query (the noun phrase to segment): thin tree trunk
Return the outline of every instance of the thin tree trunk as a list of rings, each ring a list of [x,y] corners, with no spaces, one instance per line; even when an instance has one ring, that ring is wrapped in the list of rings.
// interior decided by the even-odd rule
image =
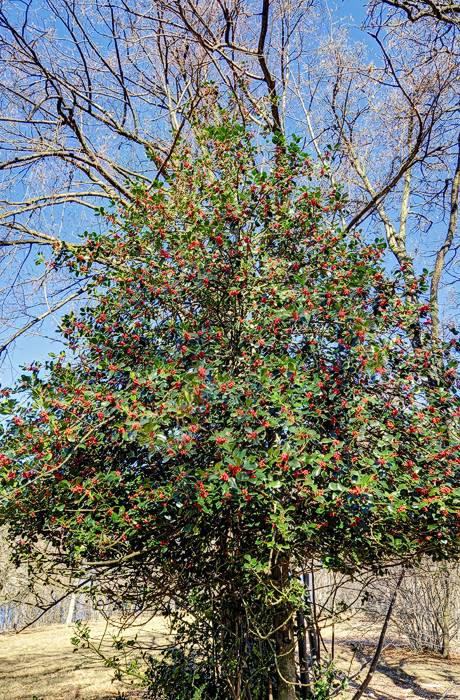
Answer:
[[[441,622],[442,640],[442,646],[441,651],[443,658],[448,659],[450,656],[450,609],[450,573],[447,565],[442,565],[443,587],[443,602]]]
[[[371,681],[377,666],[381,653],[387,629],[396,600],[398,591],[401,585],[404,575],[404,570],[399,577],[391,599],[380,635],[377,647],[365,678],[356,692],[353,696],[352,700],[359,700],[369,685]]]
[[[310,695],[309,688],[308,656],[306,636],[305,618],[302,612],[298,610],[297,615],[297,626],[298,648],[299,665],[300,673],[299,673],[301,688],[301,696],[302,700],[308,700]]]
[[[316,622],[316,616],[315,607],[316,603],[315,596],[313,574],[308,572],[304,577],[306,589],[305,603],[308,611],[306,617],[308,635],[310,650],[310,663],[313,665],[320,662],[320,642]]]
[[[442,654],[443,658],[448,659],[450,658],[450,637],[449,633],[450,623],[450,618],[448,609],[445,607],[442,614]]]
[[[70,597],[69,606],[66,621],[66,626],[70,626],[72,624],[74,612],[75,611],[76,599],[76,594],[72,593]]]

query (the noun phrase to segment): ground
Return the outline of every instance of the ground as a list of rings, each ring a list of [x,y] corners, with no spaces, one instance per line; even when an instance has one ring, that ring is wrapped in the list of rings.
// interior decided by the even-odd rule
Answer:
[[[8,633],[0,634],[0,700],[103,700],[122,699],[137,700],[143,696],[127,685],[112,681],[112,671],[102,665],[98,658],[83,651],[76,652],[70,641],[74,630],[64,625],[53,625],[36,629],[29,629],[18,634]],[[150,623],[140,633],[146,637],[156,637],[158,633],[158,624]],[[95,636],[100,638],[105,630],[105,623],[90,623]]]
[[[444,660],[440,656],[414,653],[400,648],[389,648],[383,653],[376,673],[373,678],[368,692],[362,697],[377,700],[414,700],[418,698],[428,700],[460,700],[460,657],[456,657],[448,661]],[[373,652],[369,649],[369,659]]]
[[[139,700],[142,696],[131,688],[121,684],[111,682],[111,671],[101,666],[97,659],[74,651],[70,641],[72,630],[64,626],[57,625],[14,634],[0,634],[0,700],[34,700],[66,700],[112,700],[124,698],[131,700]],[[362,697],[377,700],[460,700],[460,655],[448,661],[434,655],[416,654],[404,648],[390,636],[369,691]],[[372,647],[362,635],[356,637],[355,628],[350,628],[346,634],[341,633],[337,643],[339,661],[343,664],[351,659],[354,650],[353,666],[357,668],[372,656]],[[152,621],[142,633],[147,638],[163,639],[164,630],[159,622]],[[102,634],[103,625],[98,623],[95,627],[96,635]]]
[[[439,654],[419,653],[412,651],[405,646],[396,628],[390,625],[385,638],[384,648],[380,657],[377,669],[365,694],[361,697],[376,700],[460,700],[460,649],[454,642],[452,658],[445,660]],[[379,623],[373,623],[357,614],[350,620],[337,626],[336,633],[336,664],[348,672],[357,673],[363,669],[359,676],[359,682],[363,679],[373,657],[377,640],[381,630]],[[344,696],[344,700],[351,699],[359,684],[356,680]],[[326,644],[330,649],[330,631],[324,630],[324,637]]]

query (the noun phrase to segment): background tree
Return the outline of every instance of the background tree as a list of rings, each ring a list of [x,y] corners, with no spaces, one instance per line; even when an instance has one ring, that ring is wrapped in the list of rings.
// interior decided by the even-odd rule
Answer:
[[[451,650],[451,643],[457,638],[460,621],[458,606],[459,573],[457,565],[447,567],[443,564],[424,561],[420,567],[405,573],[404,580],[399,589],[398,599],[394,614],[394,623],[401,635],[413,650],[419,652],[427,651],[442,654],[443,658],[448,658]],[[388,600],[395,583],[394,578],[398,576],[398,572],[389,576],[390,580],[386,579],[373,581],[369,588],[369,609],[379,616],[387,609]]]
[[[448,26],[458,26],[460,19],[460,4],[446,0],[378,0],[374,3],[377,7],[385,5],[392,9],[403,12],[411,22],[417,22],[424,19],[433,19]]]

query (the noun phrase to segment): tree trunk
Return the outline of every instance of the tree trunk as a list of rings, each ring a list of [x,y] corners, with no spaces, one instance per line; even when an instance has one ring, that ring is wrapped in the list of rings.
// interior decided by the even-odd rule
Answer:
[[[450,635],[449,631],[450,625],[449,612],[447,608],[444,608],[442,615],[442,655],[444,659],[450,659]]]
[[[292,616],[277,634],[277,663],[279,678],[279,690],[277,700],[297,700],[296,688],[297,684],[296,661],[296,648],[294,632],[294,626]]]
[[[299,666],[300,672],[301,696],[302,700],[307,700],[311,696],[309,690],[308,656],[306,636],[305,619],[303,614],[301,611],[297,611],[297,628],[298,646]]]
[[[313,573],[309,572],[304,574],[304,584],[306,589],[305,602],[306,609],[305,618],[310,649],[310,661],[311,665],[319,664],[321,660],[320,655],[320,639],[316,622],[316,605],[314,579]]]
[[[275,611],[275,623],[276,663],[278,674],[278,687],[277,700],[297,700],[296,686],[298,688],[296,664],[296,643],[293,620],[295,612],[289,604],[281,603]],[[289,564],[287,560],[280,559],[274,567],[273,580],[281,594],[289,584]]]
[[[442,645],[441,651],[443,658],[448,659],[450,656],[450,580],[450,573],[447,565],[442,565],[442,573],[443,595],[441,621]]]
[[[380,634],[378,643],[372,660],[365,678],[352,698],[352,700],[359,700],[367,689],[372,679],[378,664],[383,646],[386,633],[391,617],[396,600],[398,592],[404,577],[404,569],[399,577],[390,602]]]
[[[72,624],[76,601],[76,594],[72,593],[70,597],[69,606],[67,615],[66,620],[66,626],[70,626]]]

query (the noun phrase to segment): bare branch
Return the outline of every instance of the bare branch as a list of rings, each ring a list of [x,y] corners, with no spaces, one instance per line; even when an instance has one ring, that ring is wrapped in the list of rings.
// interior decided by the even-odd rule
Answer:
[[[433,337],[436,343],[440,338],[439,307],[439,286],[444,269],[446,256],[453,242],[458,220],[458,212],[460,181],[460,135],[459,133],[458,144],[458,152],[457,163],[451,186],[450,208],[449,221],[446,235],[443,244],[437,252],[435,263],[431,280],[430,295],[431,310],[433,326],[432,327]]]
[[[4,352],[17,338],[26,333],[26,332],[49,316],[62,308],[70,302],[79,297],[87,291],[90,285],[86,285],[66,297],[53,306],[49,308],[44,312],[38,316],[32,319],[8,338],[0,347],[0,354]]]

